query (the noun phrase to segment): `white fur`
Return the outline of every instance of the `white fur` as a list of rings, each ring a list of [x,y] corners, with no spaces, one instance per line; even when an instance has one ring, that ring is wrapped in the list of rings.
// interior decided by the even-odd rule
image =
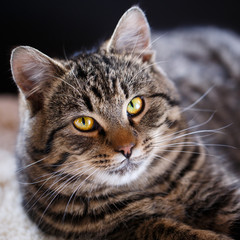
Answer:
[[[150,160],[151,156],[143,158],[139,157],[143,155],[142,151],[139,149],[134,149],[134,150],[130,159],[131,160],[135,162],[133,163],[138,163],[139,161],[139,166],[135,169],[134,170],[130,170],[127,172],[123,174],[117,173],[111,173],[111,174],[105,171],[101,172],[96,175],[97,180],[110,186],[116,186],[127,185],[136,180],[145,172],[147,168],[151,161]],[[116,156],[114,160],[119,163],[121,163],[124,159],[124,157],[119,154],[119,155]]]

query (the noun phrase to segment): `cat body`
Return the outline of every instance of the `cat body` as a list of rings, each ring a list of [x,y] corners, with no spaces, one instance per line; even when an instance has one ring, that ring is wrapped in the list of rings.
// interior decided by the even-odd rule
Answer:
[[[239,180],[221,164],[219,159],[209,153],[196,133],[195,126],[188,125],[180,105],[180,98],[173,83],[169,80],[164,71],[157,66],[151,46],[149,26],[143,13],[139,8],[133,7],[125,13],[119,22],[110,40],[106,42],[96,51],[89,53],[81,53],[71,59],[63,60],[52,59],[32,47],[17,47],[12,54],[11,63],[13,76],[20,90],[21,105],[20,109],[21,121],[16,154],[19,168],[19,181],[26,184],[21,184],[23,205],[28,215],[44,233],[68,239],[209,239],[239,239],[240,201]],[[206,130],[204,134],[214,133]]]
[[[239,103],[240,87],[240,40],[239,36],[232,32],[211,27],[197,27],[199,28],[180,29],[163,33],[154,33],[153,36],[154,47],[158,53],[156,60],[175,84],[181,96],[181,104],[184,114],[188,120],[188,124],[193,125],[206,123],[197,129],[207,130],[220,129],[223,134],[215,134],[211,142],[222,144],[222,147],[215,147],[207,146],[213,151],[217,151],[216,155],[225,157],[228,162],[235,162],[235,169],[239,171],[240,153],[239,155],[240,141],[239,133],[240,129],[239,121],[240,117],[240,107]],[[224,147],[224,145],[235,146],[237,149],[230,147]],[[154,43],[154,39],[160,39]]]

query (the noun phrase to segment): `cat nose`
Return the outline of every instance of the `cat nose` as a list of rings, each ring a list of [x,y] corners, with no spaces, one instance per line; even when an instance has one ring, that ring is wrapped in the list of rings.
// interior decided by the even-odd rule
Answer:
[[[117,147],[116,150],[117,152],[121,152],[127,159],[129,159],[132,153],[132,150],[135,145],[134,143],[129,143],[129,144],[122,146]]]

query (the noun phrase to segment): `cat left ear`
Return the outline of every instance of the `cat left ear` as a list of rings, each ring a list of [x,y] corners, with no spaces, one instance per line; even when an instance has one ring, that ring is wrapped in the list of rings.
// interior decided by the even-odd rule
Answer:
[[[150,29],[148,22],[142,10],[138,7],[132,7],[121,17],[107,46],[107,51],[123,52],[138,53],[142,57],[143,61],[148,61],[152,58],[153,52],[150,46],[151,42],[151,38]]]
[[[37,50],[31,47],[25,46],[21,46],[16,48],[12,51],[11,60],[11,67],[13,78],[15,81],[21,92],[28,101],[33,111],[37,111],[41,107],[43,100],[44,96],[44,92],[48,89],[48,84],[52,82],[54,78],[64,72],[63,66],[58,62]]]

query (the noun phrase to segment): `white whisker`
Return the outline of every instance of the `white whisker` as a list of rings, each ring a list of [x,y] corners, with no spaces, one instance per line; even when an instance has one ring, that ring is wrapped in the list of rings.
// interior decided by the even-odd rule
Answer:
[[[18,168],[16,172],[18,173],[34,165],[39,163],[40,162],[41,162],[47,158],[48,157],[45,157],[41,159],[32,163],[20,168]]]
[[[196,105],[201,101],[202,101],[203,97],[204,98],[214,89],[215,85],[212,86],[199,98],[193,103],[189,106],[185,108],[181,111],[182,113],[189,110],[190,109]]]

